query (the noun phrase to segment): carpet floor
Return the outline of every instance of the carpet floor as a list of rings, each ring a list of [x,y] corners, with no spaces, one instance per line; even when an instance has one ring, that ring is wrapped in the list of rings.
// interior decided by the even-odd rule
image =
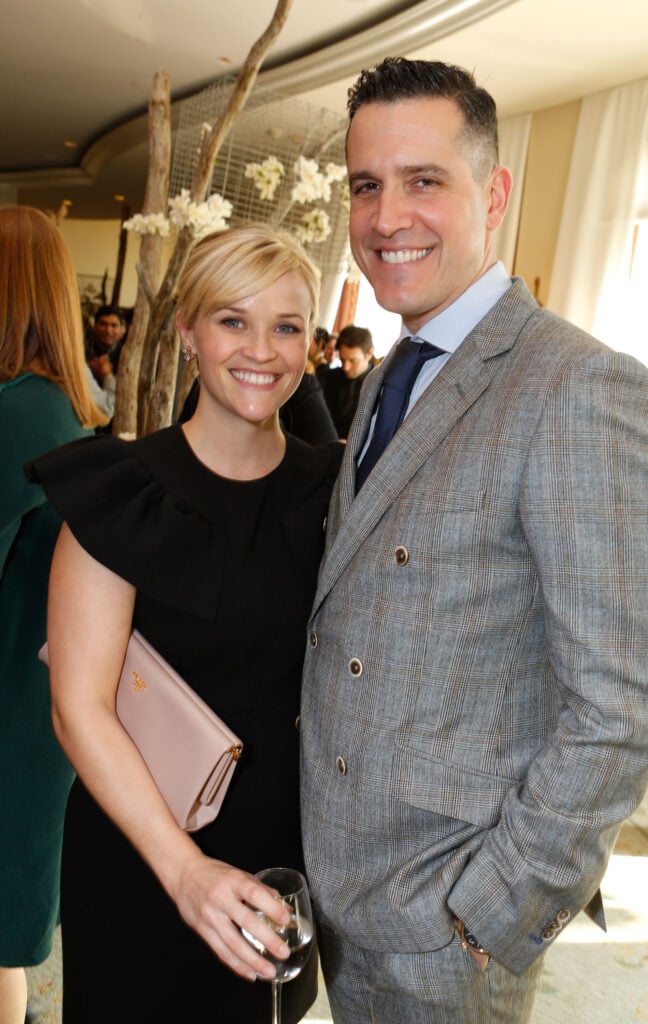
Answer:
[[[602,885],[609,931],[603,933],[583,915],[579,915],[549,949],[533,1016],[533,1024],[641,1024],[648,1021],[648,795],[643,804],[622,829]],[[60,1024],[62,995],[60,935],[57,931],[52,955],[44,964],[28,970],[29,995],[34,1024]],[[332,1019],[322,982],[319,998],[304,1019],[311,1024],[329,1024]]]

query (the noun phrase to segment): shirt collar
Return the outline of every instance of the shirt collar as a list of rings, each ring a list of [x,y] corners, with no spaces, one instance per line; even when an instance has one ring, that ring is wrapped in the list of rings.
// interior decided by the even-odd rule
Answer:
[[[417,340],[430,342],[446,352],[454,353],[464,339],[505,293],[511,287],[512,281],[501,261],[497,261],[452,304],[427,322],[414,337]],[[410,335],[404,324],[398,340]]]

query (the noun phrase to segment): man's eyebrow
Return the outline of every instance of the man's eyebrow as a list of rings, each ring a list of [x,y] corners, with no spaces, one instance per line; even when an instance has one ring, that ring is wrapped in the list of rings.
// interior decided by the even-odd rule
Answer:
[[[417,165],[405,165],[400,168],[400,173],[407,176],[416,175],[431,176],[450,177],[450,171],[442,166],[434,163],[430,164]]]
[[[368,171],[361,170],[354,173],[349,176],[349,182],[352,183],[359,180],[374,180],[378,177],[372,174]]]
[[[441,177],[448,178],[452,176],[450,171],[446,168],[435,163],[429,164],[408,164],[402,165],[396,168],[397,174],[404,177],[408,177],[416,175]],[[360,170],[349,175],[349,182],[352,183],[361,180],[380,180],[380,175],[375,174],[368,170]]]

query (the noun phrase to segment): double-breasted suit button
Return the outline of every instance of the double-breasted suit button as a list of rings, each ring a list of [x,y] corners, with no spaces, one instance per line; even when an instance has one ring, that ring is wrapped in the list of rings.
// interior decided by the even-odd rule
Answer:
[[[311,648],[316,648],[318,645],[318,634],[314,631],[310,631],[309,636],[309,644]]]
[[[338,771],[342,776],[346,775],[347,771],[347,767],[346,762],[344,758],[339,755],[336,759],[336,766]]]
[[[351,674],[356,677],[361,675],[363,671],[363,666],[361,661],[356,658],[352,658],[349,662],[348,666]]]
[[[395,559],[398,566],[404,566],[408,563],[409,559],[409,553],[406,547],[402,546],[398,546],[395,551]]]
[[[325,516],[322,523],[322,529],[324,533],[326,532],[327,524],[327,516]]]
[[[547,942],[552,940],[562,929],[571,917],[571,913],[567,907],[558,911],[554,919],[546,924],[541,933],[542,940]]]

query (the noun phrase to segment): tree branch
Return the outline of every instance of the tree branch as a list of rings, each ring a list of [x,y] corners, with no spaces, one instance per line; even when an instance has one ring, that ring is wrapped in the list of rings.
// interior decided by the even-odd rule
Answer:
[[[279,0],[269,25],[252,47],[238,75],[230,98],[224,111],[208,136],[203,140],[190,191],[192,200],[199,203],[204,201],[211,177],[214,160],[236,117],[245,104],[254,84],[264,57],[278,36],[287,19],[293,0]],[[180,230],[163,280],[151,311],[145,349],[152,347],[169,329],[175,303],[177,284],[194,241],[192,230],[187,226]],[[171,402],[156,400],[151,406],[145,429],[147,433],[167,425]],[[177,368],[178,346],[165,346],[165,359],[175,359]],[[172,375],[165,366],[162,370],[167,381]]]

